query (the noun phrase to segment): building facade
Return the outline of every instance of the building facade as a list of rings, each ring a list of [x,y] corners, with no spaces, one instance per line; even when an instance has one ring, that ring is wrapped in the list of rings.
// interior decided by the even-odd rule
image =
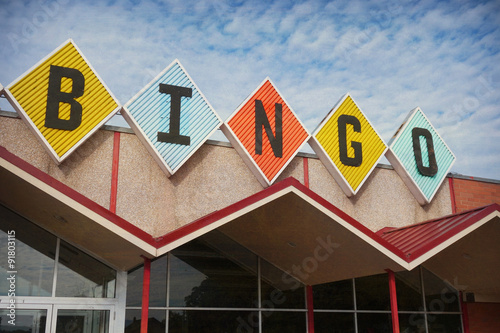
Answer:
[[[3,255],[0,304],[2,309],[2,330],[12,330],[10,314],[15,313],[15,328],[27,332],[142,332],[189,332],[497,332],[499,323],[499,211],[500,185],[495,181],[449,174],[430,204],[421,207],[394,169],[386,165],[378,165],[356,197],[347,197],[319,159],[312,154],[298,154],[273,186],[264,189],[230,144],[209,141],[174,175],[168,178],[133,133],[127,129],[107,127],[98,131],[67,160],[59,165],[54,163],[24,123],[12,113],[3,113],[0,118],[1,200],[2,251]],[[8,267],[8,251],[13,253],[14,269]]]
[[[447,332],[480,333],[500,331],[500,182],[449,173],[456,158],[420,108],[412,109],[389,143],[385,143],[350,94],[344,94],[311,135],[268,77],[241,104],[227,120],[221,119],[177,59],[122,107],[72,40],[68,40],[7,87],[0,86],[0,94],[16,111],[0,113],[0,332],[54,332],[59,333],[156,332],[281,332],[424,333]],[[105,125],[119,112],[128,124],[126,128]],[[229,142],[210,141],[219,130]],[[315,153],[300,153],[307,144]],[[379,164],[384,156],[391,165]]]

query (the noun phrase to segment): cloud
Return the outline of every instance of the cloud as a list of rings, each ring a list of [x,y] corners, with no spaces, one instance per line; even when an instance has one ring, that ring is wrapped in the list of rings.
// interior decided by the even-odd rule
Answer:
[[[74,3],[66,0],[12,1],[0,6],[0,44],[0,83],[7,85],[71,36],[116,97],[124,104],[155,76],[175,59],[179,59],[201,90],[223,119],[227,118],[236,108],[268,75],[311,133],[343,94],[349,92],[387,143],[408,112],[419,105],[458,157],[453,171],[478,176],[500,179],[498,141],[491,140],[500,132],[498,105],[500,82],[500,4],[495,1],[469,2],[411,1],[296,1],[292,2],[247,0],[229,1],[91,1]],[[474,148],[472,142],[482,146]]]

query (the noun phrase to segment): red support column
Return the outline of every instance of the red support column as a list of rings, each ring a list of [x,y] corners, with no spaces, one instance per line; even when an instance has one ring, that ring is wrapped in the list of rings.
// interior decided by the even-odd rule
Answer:
[[[454,179],[453,177],[449,177],[448,180],[449,181],[450,195],[452,210],[452,214],[456,214],[457,212],[456,200],[455,195],[454,183]]]
[[[143,284],[142,301],[141,324],[141,333],[147,333],[148,329],[149,307],[150,280],[150,275],[151,259],[144,257],[144,265]]]
[[[312,286],[308,285],[309,286],[306,286],[307,309],[307,317],[308,333],[314,333],[314,316],[313,295],[313,291]]]
[[[308,163],[308,159],[307,157],[303,157],[303,161],[304,175],[304,184],[308,189],[309,187],[309,176]]]
[[[390,299],[391,309],[393,332],[394,333],[398,333],[400,332],[399,325],[398,308],[397,303],[396,284],[394,272],[391,270],[387,269],[389,280]]]
[[[113,151],[111,182],[110,206],[110,210],[112,213],[116,213],[117,198],[118,176],[119,157],[120,141],[120,132],[114,132]]]
[[[468,312],[467,303],[463,301],[463,293],[460,291],[459,293],[461,309],[462,313],[462,317],[463,323],[464,333],[470,333],[469,320],[469,316]]]

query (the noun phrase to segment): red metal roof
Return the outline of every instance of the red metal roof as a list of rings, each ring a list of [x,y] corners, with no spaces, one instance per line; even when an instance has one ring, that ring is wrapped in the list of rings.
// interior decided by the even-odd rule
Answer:
[[[377,234],[403,252],[406,256],[408,261],[411,262],[466,229],[472,226],[490,214],[496,211],[500,211],[500,204],[492,204],[487,206],[477,208],[457,214],[447,216],[400,228],[382,228]]]

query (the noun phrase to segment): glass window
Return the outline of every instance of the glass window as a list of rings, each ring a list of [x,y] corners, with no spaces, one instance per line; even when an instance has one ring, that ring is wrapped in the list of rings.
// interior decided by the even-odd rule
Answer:
[[[149,299],[151,307],[166,307],[167,270],[167,256],[163,256],[151,262],[150,283],[150,292]],[[127,306],[132,307],[140,307],[142,304],[142,289],[143,283],[144,265],[136,269],[129,272],[127,279]]]
[[[298,312],[270,311],[266,311],[262,313],[262,333],[280,333],[284,332],[291,333],[302,333],[307,331],[306,326],[306,312]]]
[[[454,333],[458,333],[462,332],[461,316],[457,314],[428,314],[427,317],[429,333],[440,333],[445,332]]]
[[[151,262],[150,287],[150,293],[149,298],[150,306],[155,307],[165,307],[166,305],[167,276],[167,256],[163,256]],[[142,296],[142,289],[141,294]]]
[[[258,326],[258,313],[247,311],[219,311],[187,310],[185,311],[169,311],[169,333],[202,332],[243,332],[247,333],[258,332],[258,328],[255,328],[252,323],[256,320]]]
[[[151,268],[151,294],[155,293],[168,296],[167,305],[150,297],[150,313],[167,314],[166,324],[169,332],[259,332],[260,328],[264,332],[306,332],[305,289],[303,284],[269,263],[259,258],[250,251],[218,231],[212,231],[172,251],[167,255],[153,262]],[[140,326],[143,266],[128,273],[126,332],[136,332]],[[259,278],[262,292],[260,306],[258,296],[259,286]],[[160,315],[154,315],[157,321],[161,322]],[[148,332],[156,332],[150,327]],[[159,327],[160,331],[164,332],[164,327]],[[163,292],[166,284],[167,292]]]
[[[93,333],[109,333],[109,310],[59,310],[57,316],[56,329],[56,333],[78,332]]]
[[[209,245],[202,239],[196,239],[178,248],[171,252],[170,261],[171,268],[170,273],[169,306],[186,307],[228,307],[241,308],[256,307],[258,303],[257,296],[258,287],[256,273],[257,258],[255,255],[253,265],[249,267],[240,262],[235,258],[227,257]]]
[[[357,313],[358,333],[383,333],[392,332],[392,324],[391,313]]]
[[[458,294],[456,290],[447,283],[439,278],[429,271],[422,267],[423,273],[424,284],[426,307],[427,312],[459,312],[460,310]]]
[[[165,333],[166,327],[166,310],[154,310],[150,309],[148,313],[148,333]],[[141,329],[141,310],[126,310],[125,327],[125,333],[140,333]]]
[[[379,274],[355,279],[355,284],[357,308],[359,310],[390,310],[390,300],[388,276],[387,274]]]
[[[399,311],[424,311],[422,292],[421,287],[420,268],[417,268],[411,271],[404,271],[395,273],[397,296],[397,302]]]
[[[352,279],[346,280],[340,281],[313,286],[313,299],[314,309],[350,310],[354,310],[353,283]]]
[[[84,297],[113,298],[115,293],[116,271],[71,245],[61,240],[55,236],[4,207],[0,205],[0,252],[8,254],[9,246],[15,253],[15,262],[10,266],[7,260],[0,262],[0,272],[2,277],[7,276],[8,271],[16,271],[16,296],[29,296],[50,297],[54,295],[53,285],[56,278],[56,284],[55,297]],[[7,278],[0,278],[0,296],[7,296],[9,288]],[[53,275],[57,264],[57,278]],[[58,263],[54,262],[58,251]]]
[[[9,268],[7,258],[0,260],[0,296],[6,296],[9,289],[8,285],[9,281],[5,278],[8,271],[17,271],[16,276],[16,296],[39,296],[50,297],[52,293],[54,270],[54,264],[57,242],[56,237],[16,214],[0,205],[0,253],[4,254],[8,254],[9,248],[15,252],[15,256],[13,266]],[[9,234],[16,238],[9,243]]]
[[[263,308],[300,309],[305,309],[306,304],[305,297],[305,289],[304,285],[291,276],[282,271],[264,260],[261,260],[261,300]]]
[[[325,312],[314,312],[314,333],[354,333],[355,331],[354,313]]]
[[[165,314],[169,332],[260,332],[307,332],[307,320],[305,286],[299,281],[270,263],[256,256],[220,233],[212,232],[188,243],[169,253],[167,264],[166,256],[152,263],[151,276],[151,291],[160,294],[150,298],[150,322],[154,322],[147,332],[165,331]],[[388,274],[375,275],[313,286],[314,322],[316,332],[386,333],[392,331],[392,323]],[[443,331],[460,332],[461,314],[439,309],[452,309],[457,298],[454,289],[429,272],[422,273],[422,268],[395,273],[399,311],[400,331],[408,333],[425,333],[427,320],[430,333]],[[143,268],[141,268],[129,273],[129,282],[136,285],[128,287],[126,332],[136,332],[140,326],[140,310],[129,307],[141,306]],[[433,309],[424,309],[424,296],[429,303],[436,299],[442,302],[449,298],[452,304]],[[164,298],[166,284],[170,301],[165,305]],[[260,305],[257,298],[258,279],[260,279]]]
[[[127,278],[127,294],[126,303],[127,307],[142,307],[142,298],[143,280],[143,276],[144,268],[145,267],[141,266],[129,272]]]
[[[46,333],[46,328],[47,310],[34,310],[16,309],[15,316],[15,325],[9,324],[9,320],[13,320],[8,316],[10,310],[0,310],[0,332],[31,333]]]
[[[59,262],[57,275],[56,296],[63,297],[96,297],[101,298],[114,297],[116,273],[116,271],[107,266],[73,246],[63,241],[60,241]]]
[[[128,333],[140,333],[141,323],[141,315],[142,311],[139,309],[128,309],[127,311],[126,309],[125,320],[125,332]],[[151,310],[149,310],[148,314],[151,315]]]
[[[426,333],[425,322],[425,315],[422,313],[409,313],[411,314],[404,313],[400,313],[399,316],[400,332],[409,333]]]

